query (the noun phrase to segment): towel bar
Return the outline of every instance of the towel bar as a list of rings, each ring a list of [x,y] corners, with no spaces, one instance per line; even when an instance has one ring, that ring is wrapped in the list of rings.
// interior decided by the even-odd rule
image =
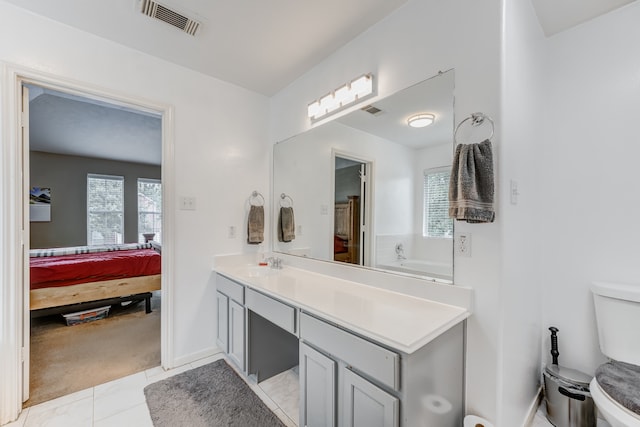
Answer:
[[[460,122],[456,127],[454,134],[454,142],[456,146],[458,143],[457,138],[458,132],[461,126],[467,121],[471,120],[471,125],[475,127],[482,125],[484,123],[485,119],[489,121],[491,125],[491,132],[490,136],[485,139],[491,140],[494,135],[495,131],[494,120],[493,122],[492,118],[481,112],[472,113],[472,114]]]
[[[293,207],[293,199],[288,195],[284,193],[281,193],[280,198],[281,199],[279,203],[280,207]],[[287,206],[285,205],[287,201],[287,198],[289,201],[289,205]]]
[[[250,200],[250,204],[254,206],[264,206],[265,202],[264,196],[259,192],[254,190],[252,193]],[[255,205],[254,203],[254,199],[257,199],[257,203]]]

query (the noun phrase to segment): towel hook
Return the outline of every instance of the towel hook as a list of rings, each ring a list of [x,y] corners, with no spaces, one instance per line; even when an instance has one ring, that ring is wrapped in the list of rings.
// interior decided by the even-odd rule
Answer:
[[[254,206],[264,206],[265,202],[264,196],[259,192],[254,190],[251,195],[250,204]],[[257,199],[255,205],[254,203],[254,199]]]
[[[284,193],[281,193],[280,198],[281,199],[279,203],[280,205],[280,207],[292,207],[293,205],[293,199],[288,195]],[[287,202],[287,198],[288,200],[289,206],[285,206]]]
[[[471,115],[460,122],[457,126],[454,133],[454,142],[456,146],[458,143],[457,138],[458,132],[461,126],[467,121],[471,120],[471,126],[477,127],[481,125],[485,122],[485,119],[488,120],[491,126],[491,132],[490,136],[485,139],[491,140],[494,135],[495,131],[495,127],[494,122],[491,117],[485,114],[480,112],[476,112],[471,114]]]

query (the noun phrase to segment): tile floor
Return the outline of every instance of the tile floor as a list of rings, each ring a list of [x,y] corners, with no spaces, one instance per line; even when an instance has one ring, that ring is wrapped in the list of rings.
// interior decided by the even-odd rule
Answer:
[[[535,415],[534,419],[532,423],[529,427],[553,427],[553,425],[547,420],[546,415],[546,410],[544,401],[543,401],[537,411]],[[598,417],[597,422],[597,427],[610,427],[609,423],[602,419]]]
[[[24,409],[18,420],[4,427],[153,427],[147,407],[143,390],[146,385],[211,362],[223,358],[223,354],[218,354],[165,372],[160,366],[88,389],[68,395]],[[297,370],[293,369],[262,382],[259,386],[249,378],[247,382],[252,389],[283,422],[288,427],[296,427],[298,418],[298,379]]]
[[[546,411],[544,406],[544,402],[543,402],[538,409],[530,426],[531,427],[553,427],[553,425],[547,420],[546,415]]]
[[[223,358],[225,356],[222,353],[167,371],[157,367],[117,380],[65,396],[25,409],[18,420],[4,427],[153,427],[145,400],[143,390],[146,385]],[[288,427],[297,427],[299,409],[299,380],[297,367],[284,372],[258,384],[252,379],[247,379],[242,375],[251,388],[282,421]],[[544,401],[537,411],[530,427],[554,427],[546,418]],[[609,427],[606,422],[598,419],[598,427]],[[229,364],[237,370],[235,365]]]

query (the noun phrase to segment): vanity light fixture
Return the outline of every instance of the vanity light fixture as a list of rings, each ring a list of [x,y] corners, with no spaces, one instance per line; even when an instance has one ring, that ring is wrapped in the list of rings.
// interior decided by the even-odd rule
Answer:
[[[407,123],[410,127],[419,128],[425,127],[430,125],[434,122],[435,118],[435,114],[425,113],[421,113],[412,116],[407,119]]]
[[[356,102],[373,95],[373,75],[370,73],[359,77],[343,85],[324,96],[314,101],[308,105],[308,116],[313,122],[319,119],[346,107]]]

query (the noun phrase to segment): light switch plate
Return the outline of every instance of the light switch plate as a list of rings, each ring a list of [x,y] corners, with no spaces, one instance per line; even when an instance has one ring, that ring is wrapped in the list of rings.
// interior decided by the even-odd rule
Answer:
[[[183,210],[196,210],[196,198],[194,197],[189,197],[184,196],[180,197],[180,209]]]
[[[513,205],[517,205],[518,201],[519,192],[518,189],[518,182],[514,180],[510,180],[510,203]]]

